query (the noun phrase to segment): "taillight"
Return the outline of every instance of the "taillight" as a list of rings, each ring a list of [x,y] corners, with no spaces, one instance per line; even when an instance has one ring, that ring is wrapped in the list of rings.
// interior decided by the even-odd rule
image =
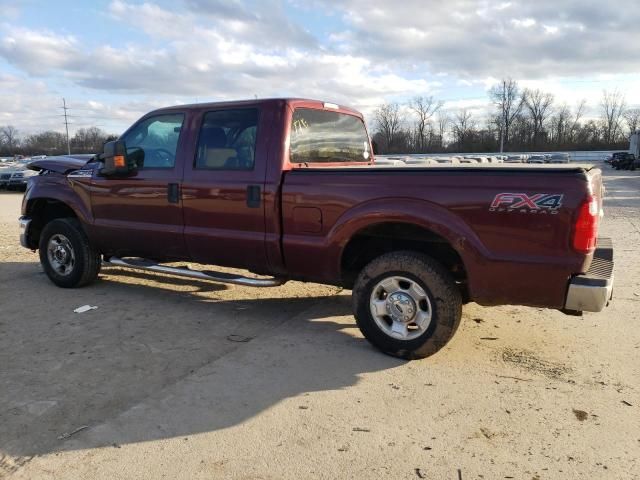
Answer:
[[[597,197],[593,196],[589,196],[580,206],[578,216],[574,226],[573,247],[576,251],[586,254],[592,253],[596,246],[598,226],[599,222],[599,205]]]

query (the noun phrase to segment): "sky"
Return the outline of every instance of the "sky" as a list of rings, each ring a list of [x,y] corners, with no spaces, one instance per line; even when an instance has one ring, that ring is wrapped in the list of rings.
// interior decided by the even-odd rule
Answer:
[[[110,0],[76,1],[0,0],[0,125],[14,125],[23,135],[49,129],[64,131],[62,99],[67,101],[71,133],[79,128],[95,126],[118,135],[143,114],[155,108],[184,103],[287,96],[316,98],[360,109],[370,121],[376,106],[384,102],[405,102],[415,96],[436,96],[450,112],[466,107],[479,116],[486,115],[488,89],[501,78],[512,77],[523,87],[542,89],[555,95],[556,103],[574,106],[584,98],[588,106],[587,115],[596,117],[603,90],[619,90],[629,106],[640,106],[640,10],[631,0],[513,0],[509,1],[433,0],[256,0]]]

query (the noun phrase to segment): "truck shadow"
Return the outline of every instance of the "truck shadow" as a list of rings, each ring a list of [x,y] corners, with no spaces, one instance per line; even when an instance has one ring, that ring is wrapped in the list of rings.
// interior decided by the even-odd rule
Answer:
[[[358,334],[351,314],[350,297],[327,287],[297,284],[258,292],[234,287],[228,291],[215,284],[110,268],[102,280],[92,286],[76,290],[59,289],[50,283],[34,262],[4,262],[0,271],[0,296],[3,300],[0,337],[0,453],[17,459],[54,452],[156,440],[213,431],[238,425],[284,400],[299,397],[300,404],[312,409],[312,392],[342,389],[356,384],[362,374],[397,367],[403,362],[377,352]],[[79,315],[73,309],[85,303],[99,308]],[[64,436],[84,426],[89,427],[69,437]],[[296,404],[291,415],[301,415]]]

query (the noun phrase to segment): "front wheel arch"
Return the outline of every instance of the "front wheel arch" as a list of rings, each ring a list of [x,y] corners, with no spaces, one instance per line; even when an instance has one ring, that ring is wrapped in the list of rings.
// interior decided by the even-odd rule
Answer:
[[[56,219],[65,218],[70,218],[77,219],[78,215],[69,205],[59,200],[48,198],[38,198],[29,200],[25,213],[31,220],[29,231],[30,248],[37,249],[40,243],[40,236],[43,229],[48,223]]]

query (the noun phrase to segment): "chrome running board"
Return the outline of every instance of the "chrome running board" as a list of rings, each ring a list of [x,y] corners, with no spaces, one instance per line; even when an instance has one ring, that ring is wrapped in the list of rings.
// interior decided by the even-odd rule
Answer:
[[[273,278],[258,278],[244,277],[239,275],[213,271],[203,271],[193,270],[187,267],[172,267],[159,264],[146,260],[141,259],[134,261],[129,261],[116,257],[105,258],[102,265],[107,265],[174,275],[202,280],[206,280],[223,283],[255,287],[273,287],[281,285],[285,283],[287,279]]]

